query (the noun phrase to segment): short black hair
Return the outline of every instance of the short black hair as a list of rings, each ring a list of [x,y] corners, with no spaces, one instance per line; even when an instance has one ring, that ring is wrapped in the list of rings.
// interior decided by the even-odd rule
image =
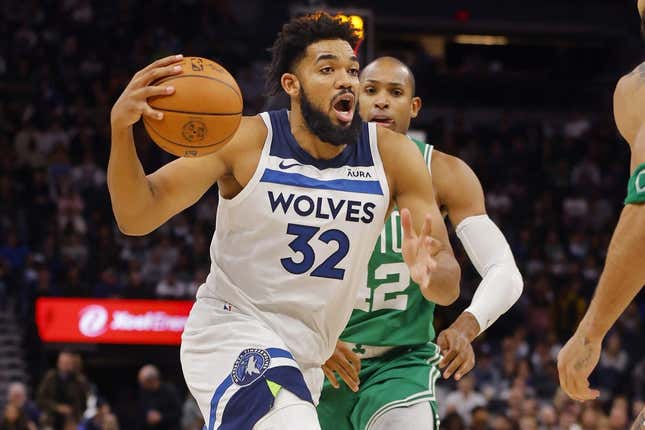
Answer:
[[[379,57],[370,62],[367,66],[365,66],[361,72],[360,79],[363,80],[363,72],[369,67],[379,62],[391,62],[395,64],[404,68],[408,74],[410,80],[411,90],[411,96],[414,97],[416,93],[416,82],[415,77],[412,71],[409,66],[399,59],[395,57],[391,56],[382,56],[384,57]]]
[[[338,16],[333,16],[324,12],[318,12],[311,14],[297,17],[284,24],[273,45],[269,50],[272,57],[271,62],[266,71],[266,91],[271,95],[277,94],[281,88],[280,81],[283,74],[292,71],[295,63],[303,57],[308,46],[322,40],[340,39],[348,42],[353,49],[359,41],[358,31],[348,20],[344,20]]]

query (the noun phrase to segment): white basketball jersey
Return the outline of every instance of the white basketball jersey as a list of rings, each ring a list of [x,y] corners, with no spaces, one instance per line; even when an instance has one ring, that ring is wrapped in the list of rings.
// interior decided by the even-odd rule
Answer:
[[[300,147],[291,132],[288,111],[280,110],[260,114],[269,130],[256,172],[244,189],[232,199],[220,198],[217,216],[217,225],[211,246],[212,269],[197,298],[212,297],[229,303],[241,312],[251,315],[264,322],[282,338],[298,363],[307,366],[319,366],[330,356],[352,310],[357,288],[366,286],[368,261],[382,227],[389,203],[389,189],[377,146],[375,125],[364,123],[357,144],[346,146],[338,156],[329,160],[315,159]]]

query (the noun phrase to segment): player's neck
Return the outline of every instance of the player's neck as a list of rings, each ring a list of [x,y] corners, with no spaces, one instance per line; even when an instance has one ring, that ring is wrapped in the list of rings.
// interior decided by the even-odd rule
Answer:
[[[310,130],[298,106],[292,105],[292,109],[289,116],[290,128],[293,135],[298,144],[308,153],[314,158],[319,159],[332,159],[341,153],[344,149],[346,145],[337,146],[323,141],[315,134]]]

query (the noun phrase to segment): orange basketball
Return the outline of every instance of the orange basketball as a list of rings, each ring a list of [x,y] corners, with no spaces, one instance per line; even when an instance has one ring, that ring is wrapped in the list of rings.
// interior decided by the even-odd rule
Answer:
[[[180,64],[183,70],[180,74],[165,77],[153,83],[153,85],[173,85],[176,91],[170,96],[149,97],[148,102],[153,109],[163,112],[163,118],[159,120],[144,117],[144,127],[154,142],[163,149],[175,155],[183,157],[198,157],[215,152],[230,140],[239,126],[241,120],[243,105],[241,92],[234,78],[225,68],[210,60],[198,57],[185,57]]]

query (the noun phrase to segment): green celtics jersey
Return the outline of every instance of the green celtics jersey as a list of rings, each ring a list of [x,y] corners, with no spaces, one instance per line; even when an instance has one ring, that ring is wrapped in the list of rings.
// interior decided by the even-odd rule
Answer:
[[[395,208],[384,226],[369,262],[367,286],[360,288],[353,312],[349,322],[341,336],[341,340],[359,345],[386,346],[396,346],[424,344],[433,340],[435,335],[433,324],[434,303],[427,301],[420,292],[419,286],[411,280],[408,268],[402,257],[401,248],[403,237],[399,211]],[[431,160],[432,146],[413,139],[423,154],[429,169]]]

